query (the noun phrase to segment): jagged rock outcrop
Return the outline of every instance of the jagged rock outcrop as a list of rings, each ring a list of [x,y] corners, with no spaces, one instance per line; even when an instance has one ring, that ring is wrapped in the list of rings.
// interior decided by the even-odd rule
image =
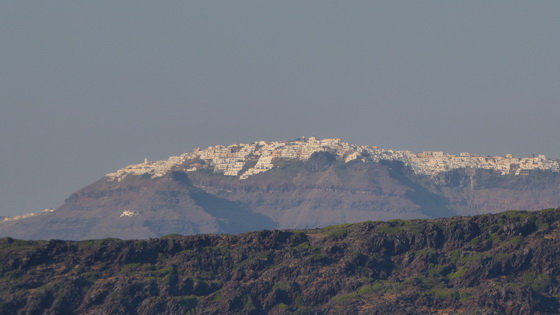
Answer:
[[[267,313],[330,314],[353,313],[376,314],[435,314],[454,313],[477,314],[556,314],[560,312],[560,268],[557,263],[560,258],[560,210],[549,209],[535,212],[507,212],[498,214],[431,220],[372,222],[333,226],[321,229],[294,231],[270,230],[233,235],[168,236],[158,239],[127,241],[109,239],[77,242],[69,241],[24,241],[7,238],[0,239],[0,312],[4,314],[33,314],[52,313],[75,314],[186,314],[258,314]]]

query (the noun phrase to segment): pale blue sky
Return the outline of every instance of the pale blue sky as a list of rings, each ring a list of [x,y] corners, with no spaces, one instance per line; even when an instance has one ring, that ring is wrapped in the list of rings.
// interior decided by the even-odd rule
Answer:
[[[496,154],[529,155],[539,153],[560,159],[560,60],[560,1],[248,1],[10,1],[0,1],[0,215],[14,215],[59,206],[71,193],[124,165],[141,162],[145,156],[153,160],[217,144],[247,143],[257,140],[289,140],[300,136],[337,137],[349,142],[399,149]]]

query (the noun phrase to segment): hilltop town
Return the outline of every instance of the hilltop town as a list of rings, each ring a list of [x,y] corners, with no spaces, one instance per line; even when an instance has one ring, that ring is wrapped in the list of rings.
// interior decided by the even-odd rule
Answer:
[[[202,163],[185,163],[189,161],[204,161],[204,165],[210,165],[215,173],[219,173],[228,176],[237,176],[241,179],[270,170],[274,167],[274,159],[290,159],[307,160],[313,153],[323,151],[330,152],[346,162],[357,160],[365,162],[378,162],[382,160],[401,161],[412,169],[417,174],[433,176],[441,172],[462,168],[473,168],[493,170],[502,175],[526,175],[532,170],[547,170],[555,172],[560,172],[560,164],[558,160],[547,159],[544,155],[520,158],[515,157],[510,154],[503,156],[482,156],[466,153],[456,155],[439,152],[428,151],[417,154],[407,150],[395,150],[385,149],[374,146],[355,145],[344,142],[337,138],[320,140],[312,137],[288,141],[275,141],[271,142],[259,141],[249,144],[234,144],[226,147],[221,145],[213,146],[203,150],[197,148],[192,152],[170,157],[166,160],[152,161],[145,159],[143,163],[127,166],[115,172],[106,174],[108,181],[121,180],[128,175],[142,175],[147,174],[152,177],[160,177],[174,168],[186,164],[190,165],[185,171],[196,171],[201,169]]]
[[[170,234],[234,233],[273,228],[311,228],[372,220],[430,218],[500,212],[511,209],[535,210],[560,206],[560,196],[556,188],[560,183],[560,161],[548,159],[543,155],[521,158],[510,155],[493,157],[462,153],[456,155],[439,152],[413,152],[350,144],[339,139],[318,139],[311,137],[291,141],[257,142],[199,149],[160,161],[147,161],[125,167],[75,192],[56,210],[0,220],[0,235],[32,239],[152,238]],[[24,219],[26,224],[17,224]]]

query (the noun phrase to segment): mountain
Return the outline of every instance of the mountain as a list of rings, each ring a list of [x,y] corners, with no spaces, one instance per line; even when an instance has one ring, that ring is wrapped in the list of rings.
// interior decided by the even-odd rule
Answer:
[[[0,235],[26,239],[90,239],[112,237],[131,239],[158,237],[169,234],[232,233],[274,228],[283,229],[323,227],[329,225],[374,220],[450,217],[456,215],[472,215],[516,209],[536,210],[560,205],[560,162],[541,155],[528,158],[479,156],[463,152],[457,156],[440,152],[416,153],[349,144],[337,139],[319,140],[313,137],[284,141],[215,146],[172,157],[166,160],[129,165],[72,194],[60,208],[33,215],[4,219],[0,223]]]
[[[412,221],[366,222],[311,230],[289,231],[269,230],[232,235],[169,236],[157,239],[127,241],[112,239],[85,241],[25,241],[8,238],[0,239],[0,313],[5,314],[335,314],[365,313],[376,314],[558,314],[560,310],[560,266],[560,208],[533,212],[506,212],[499,214]]]

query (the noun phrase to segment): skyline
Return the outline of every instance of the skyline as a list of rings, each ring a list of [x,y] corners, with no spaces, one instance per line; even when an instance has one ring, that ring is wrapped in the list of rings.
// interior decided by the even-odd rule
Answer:
[[[0,216],[22,214],[60,206],[71,193],[124,166],[141,162],[144,158],[158,160],[208,146],[293,139],[300,137],[339,138],[346,142],[398,150],[427,151],[525,157],[537,154],[560,160],[559,130],[560,102],[560,3],[552,1],[520,3],[472,1],[468,3],[426,2],[346,1],[264,3],[255,1],[230,2],[151,3],[147,1],[115,3],[108,2],[74,3],[61,1],[25,3],[15,1],[0,3],[0,41],[4,44],[0,58],[0,142],[2,146],[0,197]]]

